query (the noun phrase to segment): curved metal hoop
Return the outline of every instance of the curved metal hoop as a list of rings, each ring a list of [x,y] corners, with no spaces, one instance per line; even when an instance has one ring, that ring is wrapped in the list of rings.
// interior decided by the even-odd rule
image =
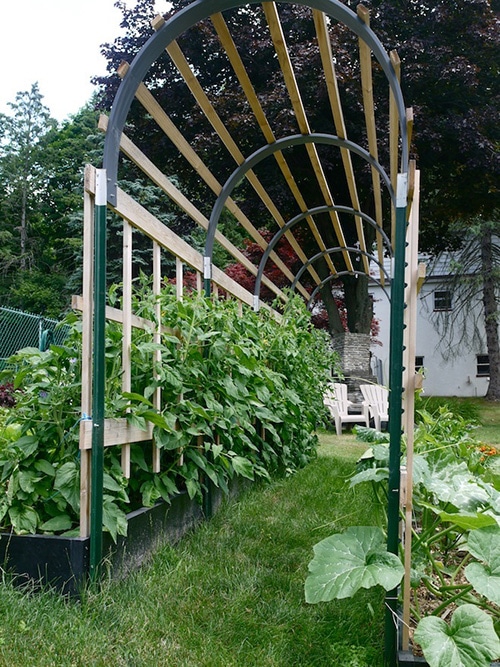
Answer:
[[[307,303],[307,307],[309,310],[317,294],[323,286],[332,281],[340,276],[345,275],[367,275],[362,271],[341,271],[336,274],[332,274],[326,278],[320,283],[316,286],[311,295]],[[379,286],[383,291],[390,304],[391,299],[387,291],[380,281],[374,277],[370,277],[372,281],[379,285]]]
[[[303,265],[297,273],[291,285],[291,289],[294,290],[297,283],[303,274],[312,263],[321,257],[346,250],[361,255],[365,256],[376,263],[383,272],[389,281],[390,280],[390,276],[381,262],[380,262],[372,255],[355,247],[344,247],[346,248],[337,247],[325,250],[318,253],[312,257],[305,263]]]
[[[367,161],[380,175],[385,184],[393,202],[396,206],[396,196],[389,177],[381,165],[366,150],[355,143],[348,140],[342,139],[335,135],[316,133],[306,135],[292,135],[278,140],[271,144],[267,144],[254,152],[240,165],[235,169],[224,185],[213,207],[207,232],[205,248],[205,267],[207,268],[211,261],[216,230],[223,209],[234,188],[239,184],[247,172],[266,158],[289,147],[314,143],[332,145],[352,151]],[[205,279],[211,278],[209,275],[205,275]]]
[[[168,45],[196,23],[214,14],[250,4],[260,4],[260,0],[196,0],[173,16],[147,41],[133,60],[129,69],[118,90],[113,103],[106,135],[103,158],[103,167],[106,171],[108,183],[107,198],[110,204],[116,205],[116,194],[120,138],[136,91],[151,66],[160,56]],[[281,0],[287,4],[297,4],[318,10],[344,24],[369,46],[385,74],[395,99],[400,129],[402,152],[402,171],[406,173],[409,159],[405,106],[399,82],[387,52],[371,28],[358,18],[356,14],[339,0]]]
[[[351,207],[338,205],[332,206],[322,206],[313,208],[296,216],[288,221],[274,236],[269,243],[260,261],[255,283],[254,294],[254,301],[259,298],[262,278],[264,270],[270,255],[279,241],[287,231],[307,217],[310,216],[333,211],[350,214],[360,217],[377,230],[381,235],[390,255],[392,255],[392,249],[390,241],[384,230],[380,228],[375,220],[366,214]]]

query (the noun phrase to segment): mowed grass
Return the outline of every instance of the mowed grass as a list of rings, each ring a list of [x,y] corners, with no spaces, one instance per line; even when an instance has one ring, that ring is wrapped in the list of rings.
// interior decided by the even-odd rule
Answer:
[[[353,435],[338,436],[322,432],[318,458],[294,476],[251,489],[237,501],[229,503],[212,519],[174,547],[162,548],[148,565],[121,582],[106,582],[98,593],[85,591],[80,602],[69,602],[50,592],[27,594],[13,588],[7,580],[0,587],[0,665],[12,667],[84,666],[125,667],[272,667],[314,666],[375,667],[382,664],[383,640],[383,590],[363,591],[352,600],[341,600],[319,605],[305,604],[303,589],[313,545],[323,538],[350,525],[366,525],[372,523],[372,498],[368,487],[349,490],[346,480],[366,445],[356,442]]]

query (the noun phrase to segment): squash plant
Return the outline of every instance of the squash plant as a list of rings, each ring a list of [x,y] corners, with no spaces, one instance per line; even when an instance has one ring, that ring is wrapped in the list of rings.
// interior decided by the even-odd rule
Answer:
[[[472,437],[470,424],[441,407],[437,414],[420,411],[415,437],[413,508],[416,520],[412,532],[412,559],[413,617],[418,624],[414,635],[431,667],[454,665],[466,667],[489,666],[491,660],[500,657],[500,494],[494,484],[496,465],[482,455],[483,446]],[[359,469],[350,481],[351,486],[361,483],[371,483],[380,502],[379,526],[350,528],[342,535],[333,535],[316,545],[305,585],[306,600],[311,603],[352,596],[359,588],[381,585],[388,591],[399,585],[404,573],[401,557],[386,552],[383,528],[388,470],[387,435],[359,428],[358,435],[374,444],[359,461]],[[431,615],[423,616],[420,608],[418,591],[423,589],[435,602]],[[454,608],[451,621],[445,620]]]
[[[226,492],[229,480],[237,475],[253,479],[277,473],[291,474],[315,455],[315,432],[322,410],[322,394],[336,360],[325,333],[312,328],[306,307],[298,296],[290,299],[279,323],[266,310],[258,314],[248,311],[242,319],[234,302],[194,296],[178,301],[169,285],[160,295],[162,322],[167,331],[156,345],[150,331],[134,330],[132,341],[132,390],[124,395],[121,389],[121,325],[109,321],[106,328],[106,417],[123,416],[140,428],[152,423],[155,440],[161,451],[161,473],[151,473],[150,448],[139,443],[131,447],[132,474],[129,480],[123,477],[118,457],[120,448],[105,448],[104,503],[103,524],[113,537],[126,532],[126,513],[140,506],[150,506],[161,499],[167,502],[184,488],[192,498],[200,498],[209,480]],[[43,352],[30,347],[12,356],[0,382],[14,385],[15,406],[3,409],[0,419],[0,529],[20,534],[37,532],[74,534],[79,512],[79,449],[81,336],[79,319],[72,313],[65,322],[70,328],[66,343]],[[135,283],[134,312],[154,321],[156,300],[142,275]],[[151,398],[157,386],[162,386],[162,406],[155,410]],[[119,305],[120,286],[114,286],[109,292],[110,305]],[[155,351],[161,351],[161,362],[155,366]]]

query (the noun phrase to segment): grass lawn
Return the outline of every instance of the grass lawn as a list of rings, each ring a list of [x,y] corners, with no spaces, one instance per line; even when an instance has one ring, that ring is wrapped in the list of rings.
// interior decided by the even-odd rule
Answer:
[[[338,436],[322,432],[318,459],[294,476],[249,490],[238,502],[228,503],[219,514],[174,547],[162,548],[148,565],[122,582],[106,582],[100,592],[85,591],[80,602],[67,602],[51,592],[27,595],[11,587],[7,575],[0,589],[0,665],[12,667],[84,666],[109,667],[290,667],[337,666],[348,667],[375,667],[382,664],[383,638],[383,591],[364,591],[353,600],[343,600],[321,605],[306,605],[302,589],[315,542],[350,525],[368,525],[373,521],[373,501],[369,488],[349,490],[345,482],[366,445],[355,442],[353,435]]]

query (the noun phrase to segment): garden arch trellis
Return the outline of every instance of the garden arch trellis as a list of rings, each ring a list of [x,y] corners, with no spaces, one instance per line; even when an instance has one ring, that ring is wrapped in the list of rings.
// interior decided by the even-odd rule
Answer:
[[[399,540],[400,454],[403,391],[405,387],[407,439],[411,442],[413,357],[412,336],[414,329],[413,298],[416,288],[416,231],[418,223],[418,173],[408,157],[412,118],[404,103],[399,83],[399,62],[396,53],[387,54],[369,25],[369,12],[359,4],[356,13],[338,0],[283,1],[311,9],[332,115],[334,132],[328,135],[312,133],[275,3],[234,0],[197,0],[171,17],[166,23],[160,16],[152,23],[156,31],[130,64],[119,68],[122,79],[109,116],[100,122],[106,136],[102,169],[86,169],[84,295],[75,305],[83,310],[84,333],[83,414],[93,416],[82,421],[81,534],[91,536],[91,568],[97,569],[101,557],[102,489],[102,459],[104,446],[121,445],[124,472],[129,468],[128,449],[130,442],[151,440],[151,433],[132,428],[123,421],[104,419],[104,332],[106,317],[123,323],[124,390],[130,386],[129,356],[132,327],[150,328],[156,341],[161,333],[155,323],[142,321],[132,313],[131,298],[132,226],[153,240],[153,289],[159,290],[161,274],[160,264],[162,247],[176,256],[178,275],[178,294],[181,298],[183,263],[197,271],[199,289],[202,275],[207,296],[215,284],[248,306],[259,306],[259,293],[250,294],[211,264],[214,240],[221,245],[279,297],[286,298],[278,287],[263,275],[265,265],[254,266],[216,227],[225,205],[243,227],[302,294],[307,301],[312,296],[284,264],[274,248],[278,237],[285,235],[318,287],[329,280],[320,278],[311,261],[293,235],[294,222],[305,220],[333,277],[343,274],[333,265],[332,254],[341,253],[348,273],[356,276],[351,255],[359,256],[366,274],[370,271],[370,255],[363,223],[376,228],[376,245],[381,285],[386,285],[383,267],[384,249],[392,255],[391,295],[390,418],[390,457],[388,549],[396,553]],[[264,144],[246,159],[231,135],[185,57],[177,41],[186,30],[209,17],[264,137]],[[223,13],[245,6],[263,12],[298,128],[298,134],[277,138],[254,90]],[[151,66],[166,51],[237,167],[225,183],[220,183],[142,81]],[[133,99],[137,100],[217,197],[208,220],[123,132]],[[134,162],[172,201],[208,233],[203,257],[118,187],[119,160],[121,152]],[[367,148],[348,140],[329,34],[329,21],[341,22],[359,38],[360,79],[366,128]],[[109,207],[124,219],[123,308],[118,312],[106,306],[106,212]],[[280,229],[268,244],[231,196],[235,184],[245,176]],[[387,141],[390,165],[389,176],[379,161],[372,74],[372,53],[389,84],[389,131]],[[287,223],[253,169],[263,159],[275,159],[299,210],[299,214]],[[319,207],[306,204],[285,157],[288,149],[301,145],[305,150],[324,202]],[[350,200],[343,205],[336,205],[316,147],[323,143],[340,152]],[[362,157],[371,167],[374,217],[361,209],[352,154]],[[339,212],[353,215],[359,250],[347,243]],[[314,218],[320,211],[328,216],[337,244],[333,248],[323,237]],[[382,180],[391,200],[391,242],[383,229]],[[394,595],[388,595],[388,632],[394,641],[392,613],[396,610]],[[406,509],[411,511],[411,491],[406,489]],[[403,347],[408,355],[403,379]],[[407,341],[404,347],[403,333],[405,317]]]

